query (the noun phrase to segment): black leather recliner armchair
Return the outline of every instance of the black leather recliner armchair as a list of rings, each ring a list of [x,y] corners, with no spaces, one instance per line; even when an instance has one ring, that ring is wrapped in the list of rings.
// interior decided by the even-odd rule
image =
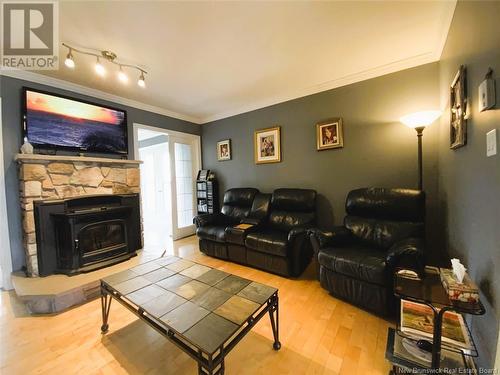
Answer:
[[[404,189],[367,188],[350,191],[346,201],[346,215],[344,225],[327,232],[316,229],[308,231],[318,265],[318,276],[322,287],[326,289],[335,296],[382,315],[391,315],[396,305],[393,293],[393,274],[397,268],[409,268],[421,273],[425,264],[424,255],[424,237],[425,193],[421,191]]]

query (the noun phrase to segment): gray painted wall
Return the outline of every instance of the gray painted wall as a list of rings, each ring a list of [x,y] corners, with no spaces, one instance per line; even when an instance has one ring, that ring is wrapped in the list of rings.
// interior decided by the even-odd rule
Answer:
[[[500,210],[500,155],[486,158],[486,132],[496,128],[500,133],[500,89],[500,80],[496,78],[497,92],[497,109],[478,113],[478,85],[482,82],[489,66],[494,69],[496,77],[500,77],[500,2],[470,2],[460,1],[457,6],[440,63],[441,93],[443,107],[446,111],[441,122],[439,142],[439,195],[442,218],[442,226],[447,234],[447,246],[451,256],[456,256],[464,261],[472,277],[480,286],[487,311],[486,316],[471,319],[472,329],[481,354],[479,362],[482,366],[493,367],[499,327],[498,318],[500,310]],[[449,87],[461,63],[467,66],[468,92],[472,107],[472,117],[468,124],[468,145],[456,150],[449,150]]]
[[[21,91],[23,86],[47,91],[114,107],[127,111],[129,148],[129,155],[133,155],[133,123],[139,123],[187,133],[201,135],[201,129],[199,125],[127,106],[105,101],[55,88],[5,76],[0,76],[0,94],[2,98],[3,143],[5,178],[10,241],[11,246],[13,269],[18,271],[24,264],[24,253],[22,245],[21,216],[19,203],[17,166],[13,159],[22,144],[22,135],[21,118],[22,114],[21,97]]]
[[[421,110],[439,108],[439,74],[438,63],[433,63],[312,95],[203,125],[202,132],[203,160],[204,168],[216,171],[220,184],[221,195],[227,188],[250,186],[269,193],[279,187],[298,187],[315,189],[319,194],[319,225],[323,227],[341,224],[345,213],[344,206],[346,195],[350,190],[361,187],[373,186],[413,188],[417,186],[417,139],[415,131],[404,126],[398,120],[402,115]],[[435,212],[437,193],[437,149],[438,122],[424,131],[425,188],[428,195],[429,238],[436,238]],[[259,165],[254,164],[253,142],[254,130],[280,124],[282,139],[282,163]],[[342,117],[344,122],[344,148],[321,151],[316,150],[315,123],[332,117]],[[232,160],[220,162],[216,160],[216,142],[230,137],[232,144]]]

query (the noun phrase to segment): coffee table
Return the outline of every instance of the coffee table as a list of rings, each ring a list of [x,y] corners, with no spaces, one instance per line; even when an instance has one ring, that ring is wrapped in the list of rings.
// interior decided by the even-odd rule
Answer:
[[[172,256],[159,258],[101,279],[102,334],[106,333],[109,328],[108,322],[112,298],[117,301],[197,361],[199,374],[209,375],[224,374],[224,358],[264,315],[269,314],[274,339],[273,348],[278,351],[281,346],[279,339],[279,312],[278,289],[187,260]]]

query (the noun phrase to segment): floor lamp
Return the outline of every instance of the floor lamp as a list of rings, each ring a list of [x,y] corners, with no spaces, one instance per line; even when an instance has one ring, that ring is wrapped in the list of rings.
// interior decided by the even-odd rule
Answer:
[[[423,131],[426,127],[430,125],[441,116],[442,111],[423,111],[409,114],[400,118],[400,121],[405,125],[416,130],[417,134],[418,144],[418,189],[423,191],[423,164],[422,145],[422,141]]]

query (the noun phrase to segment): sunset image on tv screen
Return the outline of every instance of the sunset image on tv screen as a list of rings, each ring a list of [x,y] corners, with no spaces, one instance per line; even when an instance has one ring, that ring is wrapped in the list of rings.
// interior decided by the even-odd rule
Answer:
[[[41,147],[62,147],[99,152],[116,152],[121,153],[126,152],[126,129],[125,112],[38,92],[26,90],[26,123],[28,142]]]

